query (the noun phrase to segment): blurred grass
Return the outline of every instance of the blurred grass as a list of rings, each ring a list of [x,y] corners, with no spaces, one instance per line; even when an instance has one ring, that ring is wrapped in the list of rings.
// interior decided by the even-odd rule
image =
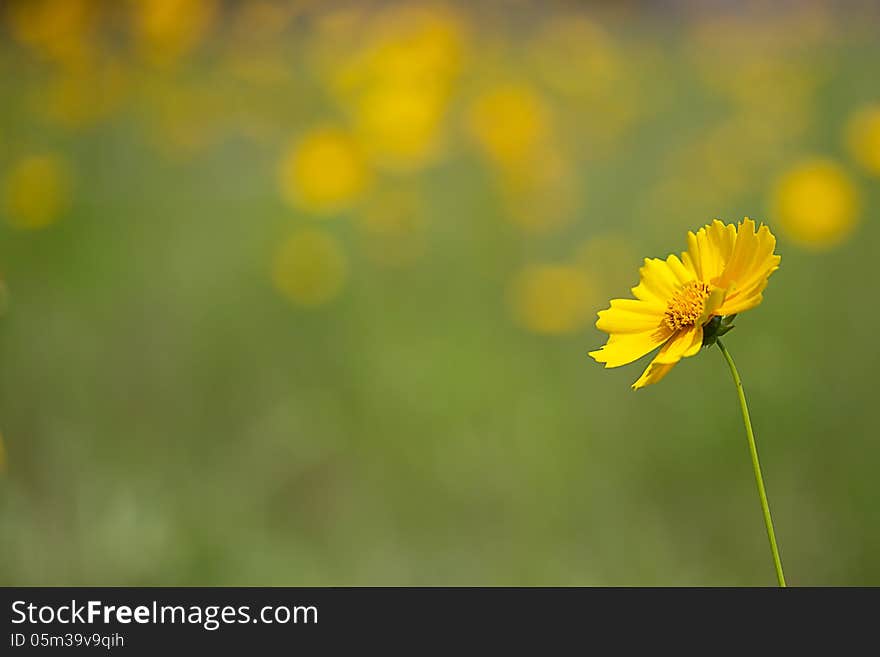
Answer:
[[[362,218],[369,203],[361,198],[332,216],[284,202],[275,171],[289,141],[325,119],[347,126],[350,106],[327,93],[308,55],[330,9],[309,8],[268,49],[288,77],[254,89],[232,81],[222,50],[211,37],[171,68],[152,68],[111,48],[130,78],[118,108],[89,125],[72,127],[34,110],[33,93],[59,65],[7,33],[0,54],[1,175],[28,153],[58,152],[73,172],[69,208],[40,229],[0,222],[0,268],[10,299],[0,325],[0,425],[8,463],[0,481],[0,584],[353,585],[418,584],[771,585],[772,568],[732,383],[720,355],[711,350],[680,364],[662,384],[637,393],[628,390],[644,363],[605,372],[585,354],[605,339],[592,325],[593,312],[635,284],[641,258],[683,250],[685,233],[716,217],[764,219],[778,235],[782,263],[759,308],[742,316],[727,342],[744,376],[786,573],[792,585],[879,584],[874,378],[880,354],[872,333],[880,314],[872,299],[880,201],[876,176],[854,164],[841,139],[851,113],[880,99],[870,64],[880,53],[873,17],[855,6],[812,5],[799,12],[729,16],[679,10],[676,21],[651,9],[610,12],[521,3],[522,18],[492,30],[492,10],[452,6],[467,47],[444,114],[442,155],[401,172],[369,160],[380,210],[386,190],[416,199],[419,248],[401,264],[380,256],[413,244],[396,232],[373,234]],[[523,81],[547,104],[554,137],[539,147],[563,158],[571,189],[513,190],[515,205],[559,203],[561,220],[534,231],[512,220],[503,180],[509,173],[468,136],[468,111],[482,91],[507,78]],[[858,225],[836,245],[807,249],[772,214],[775,178],[813,153],[839,161],[862,199]],[[606,33],[624,73],[609,86],[590,84],[581,99],[555,94],[534,69],[523,68],[523,43],[546,22],[574,11]],[[558,262],[588,277],[587,319],[561,335],[534,334],[510,310],[510,282],[525,266]],[[347,276],[339,296],[316,308],[301,306],[272,287],[272,261],[279,244],[305,226],[335,239],[347,261]],[[699,29],[720,20],[747,45],[753,30],[762,37],[758,73],[782,62],[788,73],[753,89],[776,95],[735,100],[726,90],[746,67],[723,42],[708,52]],[[219,8],[218,37],[235,24],[239,4]],[[156,130],[165,97],[178,133]],[[622,128],[614,119],[618,100],[638,107]],[[236,45],[227,54],[248,55],[254,46]],[[565,73],[563,56],[548,70]]]

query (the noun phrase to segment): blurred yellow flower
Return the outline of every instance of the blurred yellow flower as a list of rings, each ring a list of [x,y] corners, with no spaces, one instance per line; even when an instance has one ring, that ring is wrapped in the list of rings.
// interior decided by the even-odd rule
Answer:
[[[780,137],[797,137],[804,133],[809,126],[814,112],[813,96],[822,79],[816,67],[798,63],[788,62],[782,57],[772,58],[754,55],[747,59],[738,57],[728,62],[728,66],[721,71],[710,69],[706,71],[706,82],[728,96],[739,105],[742,110],[756,113],[773,126]]]
[[[109,58],[101,61],[96,58],[91,64],[72,68],[56,75],[49,81],[47,88],[38,95],[35,104],[52,120],[68,128],[79,128],[93,124],[111,114],[118,106],[122,100],[128,76],[122,66],[117,60]]]
[[[365,147],[379,165],[398,170],[415,170],[430,162],[439,151],[439,131],[446,109],[447,101],[446,94],[435,85],[388,84],[375,87],[361,96],[355,106],[357,128]]]
[[[557,228],[569,222],[573,216],[577,203],[576,187],[571,167],[559,148],[550,118],[550,111],[543,97],[529,85],[522,83],[498,83],[483,90],[471,104],[467,118],[467,127],[471,136],[486,158],[493,164],[506,218],[527,231],[544,232]]]
[[[425,248],[425,228],[424,209],[417,195],[408,191],[397,189],[374,195],[358,214],[358,223],[363,233],[364,245],[367,256],[378,265],[390,268],[408,266],[418,259],[423,253]]]
[[[574,262],[587,273],[596,284],[597,292],[604,296],[606,292],[610,293],[628,283],[630,278],[633,264],[639,261],[631,240],[622,232],[610,232],[591,236],[577,247],[573,255]]]
[[[366,5],[332,3],[313,15],[310,29],[303,35],[308,41],[304,44],[303,53],[307,63],[314,72],[317,79],[328,87],[331,92],[342,100],[351,100],[349,95],[362,81],[358,79],[362,64],[360,50],[363,46],[367,9]]]
[[[598,100],[608,95],[624,74],[622,58],[609,35],[602,27],[585,15],[553,15],[541,25],[533,42],[529,44],[528,53],[538,72],[552,89],[574,100]]]
[[[220,137],[219,119],[217,107],[222,103],[221,91],[210,84],[179,84],[172,76],[158,75],[152,82],[150,93],[144,100],[148,132],[151,143],[167,158],[177,160],[185,160],[217,143]]]
[[[333,10],[319,24],[326,35],[324,45],[318,43],[313,55],[322,71],[320,76],[342,107],[350,111],[352,122],[372,162],[381,167],[407,171],[417,170],[435,160],[442,150],[444,120],[461,67],[463,44],[463,28],[457,15],[444,7],[397,3],[373,15],[357,15],[347,11]],[[324,51],[328,37],[335,47]]]
[[[488,157],[500,166],[512,166],[522,164],[531,164],[530,159],[548,139],[550,132],[548,110],[542,98],[528,86],[521,84],[505,84],[484,91],[475,101],[469,112],[469,126],[471,134]]]
[[[846,132],[847,144],[852,155],[857,162],[874,175],[880,175],[880,103],[862,109],[853,115],[848,122]]]
[[[236,6],[234,18],[233,33],[236,39],[254,44],[271,40],[281,35],[289,26],[292,21],[305,8],[305,3],[291,2],[278,2],[274,0],[251,0]]]
[[[567,265],[534,265],[527,267],[514,278],[508,292],[508,301],[513,315],[521,325],[530,331],[546,335],[558,335],[571,333],[585,326],[589,320],[593,289],[587,275],[579,268]]]
[[[652,62],[663,58],[650,58],[641,52],[642,45],[629,45],[626,52],[602,26],[585,13],[553,12],[538,29],[535,37],[525,44],[526,64],[551,93],[559,97],[555,128],[571,143],[593,158],[600,159],[613,153],[619,140],[649,108],[655,113],[663,102],[657,91],[648,87],[654,81],[641,79],[652,74],[648,72]]]
[[[137,0],[134,5],[134,25],[141,52],[152,64],[167,65],[172,64],[192,50],[201,40],[211,26],[216,14],[216,0]]]
[[[460,17],[449,8],[438,4],[399,3],[390,6],[379,14],[369,27],[371,45],[366,53],[369,69],[383,77],[397,81],[416,81],[430,74],[438,79],[448,80],[457,75],[462,65],[463,49],[463,27]]]
[[[295,233],[280,245],[275,255],[272,272],[273,281],[277,289],[288,299],[298,305],[305,306],[318,306],[333,300],[342,290],[347,274],[347,261],[345,255],[337,241],[331,236],[321,231],[313,229],[304,229]]]
[[[607,368],[620,366],[633,362],[659,347],[659,351],[632,388],[637,389],[661,380],[681,358],[697,355],[704,342],[704,328],[713,323],[713,319],[744,312],[759,305],[770,275],[779,267],[780,257],[774,254],[776,240],[767,226],[756,227],[755,222],[747,218],[738,225],[725,224],[717,220],[694,233],[688,232],[688,249],[680,257],[671,254],[666,260],[646,258],[640,272],[640,284],[631,290],[636,299],[613,299],[609,308],[600,312],[596,327],[610,336],[606,344],[589,355]]]
[[[774,213],[778,218],[784,231],[794,240],[807,247],[820,249],[831,247],[845,240],[856,226],[860,205],[858,191],[846,172],[832,160],[812,159],[803,162],[787,172],[777,181],[773,195]]]
[[[46,227],[56,221],[69,205],[71,193],[71,183],[69,170],[65,162],[56,155],[33,155],[20,160],[7,174],[4,183],[4,205],[6,219],[14,228],[35,229]]]
[[[360,147],[350,135],[339,128],[327,125],[322,125],[312,129],[288,149],[279,166],[279,183],[283,198],[293,206],[320,213],[330,213],[348,208],[355,203],[368,186],[370,173]]]
[[[744,115],[736,115],[697,132],[695,140],[684,141],[680,146],[672,150],[661,168],[667,175],[667,182],[674,181],[692,189],[689,193],[712,203],[715,207],[746,191],[761,180],[764,174],[767,153],[773,153],[773,144],[767,142],[766,135]],[[671,177],[667,172],[676,172]]]
[[[273,95],[288,88],[293,84],[298,71],[290,65],[288,50],[285,45],[287,38],[286,32],[298,15],[306,9],[305,3],[289,2],[279,2],[275,0],[253,0],[237,4],[234,13],[225,17],[230,24],[228,34],[224,33],[222,45],[223,53],[222,70],[230,76],[250,84],[268,87]],[[249,102],[237,110],[251,113],[265,111],[260,107],[253,108],[254,104]],[[245,121],[241,129],[248,132],[252,131],[253,125]]]
[[[94,46],[92,31],[100,10],[99,3],[94,0],[24,0],[7,4],[10,31],[14,38],[46,57],[63,65],[79,65],[88,60],[93,54]]]
[[[506,218],[524,230],[537,233],[547,232],[568,224],[574,218],[578,202],[579,190],[568,162],[558,152],[548,146],[535,152],[528,162],[504,167],[499,171],[498,180]]]

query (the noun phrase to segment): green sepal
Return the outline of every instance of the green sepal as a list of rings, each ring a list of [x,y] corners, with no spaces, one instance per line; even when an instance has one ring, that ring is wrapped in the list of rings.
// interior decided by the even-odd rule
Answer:
[[[714,345],[718,338],[724,335],[734,328],[733,321],[737,315],[734,314],[722,317],[716,316],[703,325],[703,337],[702,346],[705,347]]]

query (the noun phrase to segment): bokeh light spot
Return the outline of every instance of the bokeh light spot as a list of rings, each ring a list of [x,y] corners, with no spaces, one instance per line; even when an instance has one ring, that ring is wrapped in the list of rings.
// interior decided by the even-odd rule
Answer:
[[[69,168],[59,157],[54,155],[33,155],[20,160],[7,175],[4,183],[4,207],[7,222],[15,228],[26,229],[37,229],[46,227],[55,222],[67,208],[70,202],[71,188]]]
[[[173,64],[181,57],[191,51],[202,39],[213,23],[216,12],[216,2],[212,0],[142,0],[137,3],[134,19],[136,32],[143,55],[152,64],[165,66]]]
[[[554,91],[576,100],[601,101],[621,78],[623,73],[620,57],[610,36],[596,22],[583,15],[557,15],[551,17],[541,26],[529,48],[529,55],[539,74]]]
[[[35,102],[49,119],[69,129],[76,129],[95,124],[111,115],[122,102],[128,81],[126,71],[120,63],[110,57],[103,60],[95,59],[94,63],[65,71],[52,77],[38,95]]]
[[[507,84],[488,90],[476,99],[470,111],[469,120],[470,131],[480,147],[490,159],[503,166],[511,166],[524,163],[535,153],[548,137],[549,130],[548,110],[541,98],[528,86],[520,84]]]
[[[779,179],[774,190],[774,212],[788,236],[805,247],[819,249],[829,248],[842,242],[849,236],[856,225],[860,206],[858,190],[843,168],[833,161],[822,159],[812,159],[798,164]]]
[[[11,34],[18,41],[48,60],[67,66],[78,66],[88,61],[93,55],[93,44],[92,33],[98,12],[97,3],[92,0],[26,0],[8,4],[8,22]]]
[[[369,151],[379,163],[391,169],[404,170],[415,170],[431,161],[439,148],[438,133],[446,108],[446,93],[432,85],[390,84],[377,87],[361,97],[356,107],[358,128]]]
[[[347,261],[343,250],[335,239],[324,232],[313,229],[304,229],[295,233],[281,244],[275,255],[272,273],[275,286],[284,296],[297,305],[306,306],[320,306],[336,298],[343,288],[347,273]]]
[[[506,218],[525,231],[535,233],[545,233],[562,227],[571,222],[575,215],[580,193],[569,163],[555,149],[547,148],[535,153],[527,164],[506,167],[499,172],[498,180]]]
[[[625,233],[613,232],[591,236],[575,250],[574,257],[576,264],[586,272],[595,285],[598,296],[602,298],[607,297],[619,296],[620,290],[633,286],[637,281],[633,274],[641,264],[641,258],[635,249],[631,240],[627,238]]]
[[[880,176],[880,103],[863,109],[852,116],[847,125],[846,136],[848,147],[854,159],[870,173]]]
[[[320,213],[330,213],[348,208],[357,200],[368,185],[369,172],[359,146],[349,134],[338,128],[330,126],[320,126],[311,130],[288,150],[281,162],[279,172],[281,192],[284,199],[293,206]]]
[[[579,268],[566,265],[533,265],[525,268],[513,280],[508,292],[508,300],[514,317],[526,330],[545,335],[560,335],[574,332],[584,327],[591,317],[591,300],[593,296],[593,287],[587,275]]]
[[[358,216],[365,251],[370,260],[383,267],[395,268],[412,265],[424,253],[426,246],[425,223],[425,209],[417,194],[410,191],[398,190],[391,190],[376,195],[367,202],[363,210]]]

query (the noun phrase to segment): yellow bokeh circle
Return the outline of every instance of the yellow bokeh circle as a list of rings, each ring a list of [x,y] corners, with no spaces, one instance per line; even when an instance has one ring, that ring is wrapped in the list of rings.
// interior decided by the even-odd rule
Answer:
[[[843,242],[852,232],[858,221],[860,205],[858,190],[844,169],[833,161],[822,159],[812,159],[803,162],[788,171],[776,183],[773,199],[774,214],[789,237],[804,246],[817,249],[829,248]]]
[[[275,288],[296,305],[315,307],[327,303],[337,297],[343,288],[347,273],[347,260],[342,249],[336,240],[325,232],[313,229],[304,229],[295,233],[280,245],[276,252],[273,263],[272,276]]]
[[[365,253],[371,261],[381,266],[392,268],[413,265],[426,251],[426,208],[417,194],[411,190],[395,188],[376,193],[367,201],[357,217]]]
[[[9,224],[18,229],[39,229],[50,225],[56,221],[69,206],[71,194],[71,178],[69,168],[60,157],[53,155],[34,155],[23,158],[5,175],[3,193],[4,216]]]
[[[143,0],[134,5],[134,27],[140,50],[151,63],[159,65],[170,65],[194,49],[210,29],[219,12],[216,0]]]
[[[366,188],[369,180],[369,171],[359,145],[348,133],[334,126],[319,126],[311,130],[289,148],[279,166],[279,183],[283,198],[293,206],[317,213],[330,213],[348,208],[359,198]]]
[[[542,98],[528,86],[521,84],[505,84],[486,90],[476,99],[470,109],[468,120],[471,134],[484,153],[497,164],[503,166],[515,166],[529,161],[537,150],[545,143],[550,132],[548,110]]]
[[[445,91],[437,85],[413,84],[386,84],[377,86],[364,94],[355,105],[357,127],[366,149],[378,163],[392,170],[417,170],[431,161],[437,154],[440,148],[440,129],[446,109],[447,100]]]
[[[848,147],[854,159],[867,170],[875,175],[880,175],[880,103],[863,109],[854,114],[847,124],[846,137]]]
[[[593,288],[586,274],[579,268],[567,265],[533,265],[525,268],[513,280],[508,291],[508,301],[514,317],[524,328],[535,333],[547,335],[560,335],[574,332],[584,327],[592,318],[591,305]]]

